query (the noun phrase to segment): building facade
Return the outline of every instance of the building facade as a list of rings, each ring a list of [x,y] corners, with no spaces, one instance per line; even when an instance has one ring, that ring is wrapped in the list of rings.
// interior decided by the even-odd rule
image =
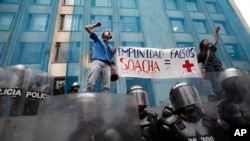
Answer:
[[[0,0],[0,66],[8,66],[18,64],[23,64],[27,66],[49,72],[55,77],[55,90],[54,94],[65,94],[74,81],[81,83],[80,92],[84,88],[91,56],[91,50],[93,43],[88,34],[84,29],[85,25],[97,22],[101,22],[102,26],[93,30],[99,34],[105,29],[111,29],[113,37],[111,43],[114,47],[129,46],[159,48],[163,49],[183,47],[196,47],[197,51],[199,50],[199,42],[205,38],[212,42],[214,37],[215,26],[220,26],[219,41],[217,45],[218,50],[217,55],[223,63],[224,68],[233,67],[238,67],[246,70],[250,70],[250,43],[249,39],[250,35],[249,30],[242,21],[237,9],[234,4],[233,0]],[[179,79],[156,79],[134,78],[119,78],[119,80],[111,83],[111,89],[112,93],[124,94],[130,86],[138,84],[146,88],[149,94],[149,106],[162,106],[169,103],[168,96],[169,90]],[[101,91],[99,79],[94,89],[94,91]]]

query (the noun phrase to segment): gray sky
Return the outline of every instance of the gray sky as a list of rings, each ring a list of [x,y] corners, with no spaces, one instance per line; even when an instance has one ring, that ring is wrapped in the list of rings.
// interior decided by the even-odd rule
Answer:
[[[250,4],[250,0],[234,0],[234,1],[238,7],[240,11],[242,14],[242,15],[246,21],[248,25],[249,29],[250,27],[250,13],[249,15],[250,11],[250,8],[249,10]]]

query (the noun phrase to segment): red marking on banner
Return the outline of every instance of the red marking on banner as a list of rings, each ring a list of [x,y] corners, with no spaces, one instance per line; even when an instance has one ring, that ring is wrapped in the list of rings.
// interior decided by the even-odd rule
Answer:
[[[190,68],[194,67],[194,64],[190,63],[189,60],[185,60],[185,64],[183,64],[183,68],[186,68],[188,72],[192,72],[192,69]]]

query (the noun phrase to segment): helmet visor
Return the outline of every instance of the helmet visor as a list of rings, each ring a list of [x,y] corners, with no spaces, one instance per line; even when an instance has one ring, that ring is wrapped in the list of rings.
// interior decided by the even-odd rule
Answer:
[[[182,87],[181,87],[177,89],[175,89],[172,93],[171,91],[170,98],[171,101],[173,106],[173,110],[175,111],[181,108],[191,105],[201,104],[202,102],[198,92],[194,87],[190,86],[184,86]]]
[[[135,96],[138,103],[138,105],[147,105],[147,99],[146,101],[147,97],[147,92],[145,90],[141,89],[135,89],[131,91],[130,90],[129,95],[134,95]]]

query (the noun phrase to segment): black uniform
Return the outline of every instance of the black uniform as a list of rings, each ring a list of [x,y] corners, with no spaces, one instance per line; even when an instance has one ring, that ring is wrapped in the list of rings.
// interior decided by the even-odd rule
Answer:
[[[159,117],[157,113],[156,113],[152,111],[146,110],[145,109],[144,114],[141,115],[140,118],[141,133],[141,137],[142,141],[155,141],[157,137],[156,129],[155,125],[156,127],[156,122]]]
[[[172,115],[173,111],[173,108],[171,104],[170,104],[166,106],[165,106],[162,112],[162,117],[164,118],[169,116]]]
[[[250,111],[249,106],[244,103],[235,103],[224,100],[218,105],[218,112],[221,118],[221,119],[225,120],[228,124],[238,124],[243,125],[250,124]]]
[[[178,83],[171,89],[170,94],[170,99],[172,107],[172,113],[168,112],[169,115],[164,115],[157,123],[157,131],[159,135],[161,141],[203,141],[208,140],[219,141],[224,140],[222,141],[227,141],[228,133],[228,125],[223,121],[218,118],[215,114],[209,113],[204,112],[200,107],[201,101],[199,94],[195,87],[186,83]]]
[[[234,124],[242,124],[240,125],[246,124],[250,124],[250,110],[249,97],[250,93],[249,88],[250,85],[249,80],[249,75],[245,72],[244,71],[237,68],[229,68],[224,71],[221,74],[219,78],[220,78],[222,87],[224,91],[224,98],[218,106],[218,112],[221,118],[231,125]]]
[[[204,141],[207,139],[215,141],[227,141],[228,133],[227,135],[228,130],[228,126],[225,122],[221,122],[218,118],[218,117],[210,113],[203,113],[200,111],[199,115],[196,117],[192,119],[187,119],[183,118],[176,114],[172,114],[172,115],[166,118],[160,120],[160,125],[161,123],[159,134],[160,132],[160,140],[163,141]]]

